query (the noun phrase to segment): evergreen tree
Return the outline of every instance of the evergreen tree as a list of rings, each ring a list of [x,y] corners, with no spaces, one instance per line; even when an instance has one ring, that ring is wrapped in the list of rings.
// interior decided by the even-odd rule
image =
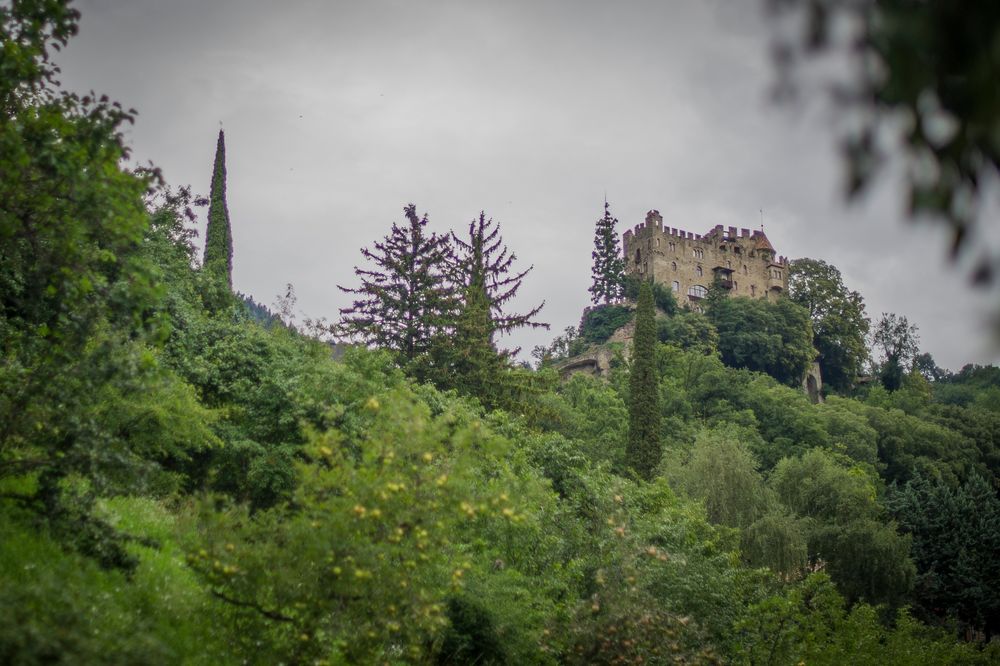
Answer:
[[[419,217],[412,203],[403,209],[408,225],[402,227],[394,223],[389,235],[374,244],[374,250],[362,249],[362,255],[376,266],[372,269],[355,268],[355,274],[361,279],[361,286],[356,288],[338,287],[344,292],[359,295],[349,308],[340,309],[341,321],[337,332],[365,343],[397,352],[403,361],[410,362],[427,352],[433,338],[452,322],[456,305],[453,288],[446,279],[446,270],[452,255],[447,236],[427,235],[425,228],[428,222],[427,216]]]
[[[633,340],[629,384],[629,426],[626,453],[628,464],[643,478],[650,479],[653,475],[661,456],[660,433],[659,382],[655,362],[657,336],[652,289],[649,283],[644,281],[640,286],[636,315],[636,326]]]
[[[505,313],[504,307],[517,293],[525,276],[532,270],[534,266],[510,276],[516,257],[503,243],[499,226],[481,212],[478,218],[469,223],[468,242],[452,233],[452,237],[460,255],[454,264],[456,274],[454,278],[466,290],[471,287],[482,290],[488,304],[489,326],[489,343],[493,345],[495,333],[506,334],[520,327],[544,328],[548,329],[550,325],[532,320],[543,308],[544,302],[524,314]],[[518,350],[513,350],[506,355],[516,354]]]
[[[498,352],[492,340],[494,328],[490,315],[490,304],[483,283],[477,280],[465,289],[463,306],[457,318],[452,336],[448,339],[443,339],[437,349],[443,353],[443,362],[438,362],[446,371],[447,376],[438,382],[445,388],[453,388],[464,394],[477,396],[485,405],[492,406],[496,404],[497,393],[508,369],[507,359]]]
[[[224,307],[231,301],[233,248],[230,220],[226,199],[226,176],[224,132],[220,129],[218,137],[212,180],[203,264],[203,269],[205,280],[205,305],[211,310],[217,310]]]
[[[593,303],[611,303],[620,299],[624,291],[624,273],[625,265],[620,248],[616,227],[618,220],[611,216],[608,203],[606,200],[604,216],[596,222],[595,228],[592,275],[593,283],[589,290]]]

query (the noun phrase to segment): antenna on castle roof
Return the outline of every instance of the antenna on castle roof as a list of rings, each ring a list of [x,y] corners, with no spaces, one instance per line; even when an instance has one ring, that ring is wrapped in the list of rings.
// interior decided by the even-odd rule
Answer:
[[[763,215],[763,211],[764,210],[760,209],[760,214],[761,224],[760,226],[762,234],[764,231]]]

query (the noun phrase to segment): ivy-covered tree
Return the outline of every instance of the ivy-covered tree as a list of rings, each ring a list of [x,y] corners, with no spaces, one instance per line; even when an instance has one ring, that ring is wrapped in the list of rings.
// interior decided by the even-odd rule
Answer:
[[[452,322],[456,305],[454,289],[447,279],[446,274],[452,255],[448,237],[426,232],[427,216],[417,216],[415,205],[409,204],[403,209],[408,225],[402,226],[393,223],[391,232],[371,250],[363,247],[362,255],[373,264],[373,269],[355,267],[355,274],[361,279],[361,286],[355,288],[339,287],[342,291],[358,296],[349,307],[340,310],[341,320],[336,329],[340,334],[396,353],[403,362],[410,362],[428,351],[433,338]]]
[[[660,461],[661,451],[660,433],[659,384],[655,357],[657,338],[652,288],[645,280],[640,286],[636,315],[636,326],[632,348],[629,384],[629,425],[626,452],[627,463],[643,478],[651,479]]]
[[[620,248],[616,227],[618,220],[611,215],[608,202],[604,203],[604,216],[597,221],[595,227],[592,274],[592,285],[589,289],[593,303],[612,303],[620,299],[624,292],[624,274],[625,264]]]
[[[489,306],[490,332],[490,342],[494,341],[494,334],[507,334],[516,329],[524,327],[549,329],[548,324],[535,321],[534,317],[544,308],[544,301],[525,314],[506,313],[505,307],[516,295],[525,276],[532,270],[533,266],[511,275],[516,256],[503,242],[498,225],[482,211],[478,218],[469,223],[467,241],[452,232],[451,236],[457,250],[457,256],[454,263],[455,280],[464,292],[474,285],[484,293]],[[516,354],[518,350],[512,350],[509,355]]]
[[[210,310],[223,309],[232,299],[232,274],[233,250],[231,226],[226,198],[226,173],[224,132],[220,129],[218,138],[212,178],[203,262],[205,301]]]
[[[884,387],[891,392],[902,387],[903,380],[919,350],[919,337],[916,325],[910,324],[906,317],[890,313],[883,313],[872,334],[873,345],[879,350],[881,359],[877,367],[878,373]]]
[[[840,391],[847,391],[863,371],[868,355],[866,340],[869,330],[869,321],[865,314],[864,300],[857,291],[850,290],[844,285],[840,271],[824,261],[805,258],[791,262],[789,269],[789,298],[809,310],[813,331],[813,343],[820,355],[819,361],[824,384]]]
[[[729,366],[765,372],[787,385],[797,385],[815,355],[812,343],[811,325],[807,311],[785,297],[775,302],[743,297],[732,297],[718,300],[706,314],[718,331],[719,339],[718,348],[724,362]]]

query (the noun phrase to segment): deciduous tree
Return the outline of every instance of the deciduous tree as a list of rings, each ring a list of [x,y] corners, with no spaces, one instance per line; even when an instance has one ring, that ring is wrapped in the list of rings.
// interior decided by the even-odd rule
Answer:
[[[820,355],[819,361],[824,384],[840,391],[844,391],[850,388],[858,375],[862,373],[868,356],[866,338],[869,331],[869,321],[865,314],[864,300],[857,291],[847,289],[837,268],[821,260],[800,259],[791,262],[789,269],[789,296],[791,300],[806,308],[812,321],[813,343]]]

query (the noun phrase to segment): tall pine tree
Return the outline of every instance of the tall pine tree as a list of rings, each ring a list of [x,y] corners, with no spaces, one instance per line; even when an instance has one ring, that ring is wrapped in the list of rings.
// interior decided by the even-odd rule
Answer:
[[[593,283],[589,290],[593,303],[612,303],[620,299],[624,294],[625,263],[621,253],[616,227],[618,220],[610,215],[609,203],[605,200],[605,210],[603,218],[597,220],[595,227],[592,274]]]
[[[457,306],[454,289],[445,277],[452,255],[447,236],[426,235],[427,216],[419,217],[413,204],[404,207],[407,226],[393,224],[390,234],[374,245],[374,250],[362,249],[362,255],[375,266],[371,269],[355,268],[355,274],[361,279],[361,286],[356,288],[338,287],[344,292],[358,295],[350,307],[342,309],[338,332],[353,339],[398,353],[403,362],[413,361],[428,351],[432,340],[445,328],[452,324]]]
[[[483,291],[488,304],[489,324],[489,342],[493,345],[495,333],[506,334],[520,327],[544,328],[548,330],[549,325],[532,319],[542,310],[544,302],[524,314],[505,313],[505,305],[515,297],[525,276],[532,270],[534,266],[515,274],[510,274],[516,255],[508,250],[500,235],[500,227],[482,211],[478,218],[469,223],[467,241],[451,233],[459,255],[455,263],[456,275],[454,279],[466,290],[473,286]],[[518,350],[513,350],[509,355],[516,354]]]
[[[220,129],[218,137],[211,187],[209,208],[203,264],[204,288],[204,298],[206,306],[212,311],[224,308],[231,301],[233,249],[231,228],[226,198],[226,173],[224,132]]]
[[[653,477],[661,456],[660,432],[659,381],[656,369],[655,354],[657,339],[653,294],[650,283],[644,280],[640,286],[636,315],[636,325],[632,348],[629,384],[629,426],[626,453],[627,462],[640,476],[648,480]]]

